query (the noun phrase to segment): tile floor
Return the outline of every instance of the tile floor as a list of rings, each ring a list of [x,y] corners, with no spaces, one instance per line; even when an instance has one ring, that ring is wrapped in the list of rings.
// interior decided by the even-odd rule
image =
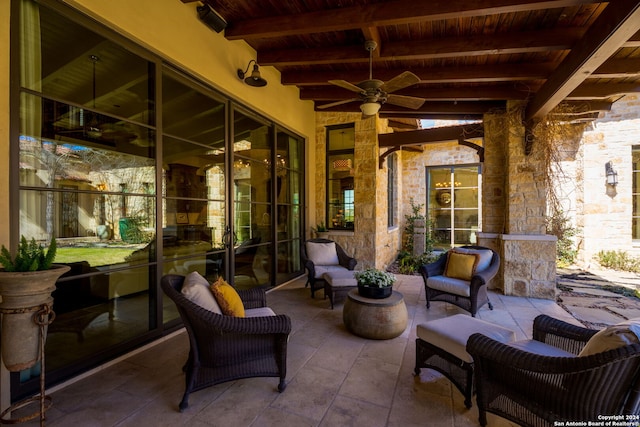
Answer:
[[[291,317],[293,326],[288,349],[288,388],[281,394],[276,391],[277,378],[255,378],[226,383],[190,394],[190,407],[183,414],[176,410],[184,389],[184,377],[181,369],[188,352],[187,334],[181,331],[157,344],[72,383],[49,390],[54,405],[47,413],[46,426],[194,426],[280,426],[367,426],[444,426],[451,427],[478,426],[476,406],[467,411],[460,393],[447,379],[432,371],[423,369],[420,376],[414,376],[416,324],[464,311],[443,302],[433,303],[430,310],[426,309],[422,279],[417,276],[399,276],[394,289],[403,293],[409,315],[409,322],[403,334],[394,339],[381,341],[363,339],[348,333],[342,322],[342,302],[337,302],[334,310],[329,309],[329,299],[323,300],[320,290],[312,300],[302,278],[268,293],[268,303],[276,313],[286,313]],[[493,311],[484,306],[477,317],[515,329],[519,340],[530,336],[533,317],[542,313],[580,324],[553,301],[518,298],[492,293]],[[489,427],[501,427],[514,425],[489,413]],[[22,425],[40,425],[37,420]]]

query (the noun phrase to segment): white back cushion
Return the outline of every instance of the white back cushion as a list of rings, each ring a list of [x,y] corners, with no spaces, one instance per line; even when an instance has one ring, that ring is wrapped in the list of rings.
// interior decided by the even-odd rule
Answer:
[[[184,280],[181,292],[184,296],[192,302],[210,311],[219,314],[223,314],[213,294],[209,288],[210,285],[206,279],[196,271],[195,271],[188,274]]]
[[[310,242],[306,242],[306,246],[307,254],[308,258],[316,265],[338,265],[339,262],[336,249],[335,242],[326,243]]]

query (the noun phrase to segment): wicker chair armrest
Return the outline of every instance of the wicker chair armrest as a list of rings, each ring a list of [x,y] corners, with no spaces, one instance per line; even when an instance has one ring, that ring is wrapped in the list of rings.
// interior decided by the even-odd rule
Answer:
[[[426,278],[431,277],[437,276],[443,274],[445,269],[447,258],[447,253],[443,253],[436,261],[420,266],[419,270],[423,277],[426,284]]]
[[[315,277],[315,265],[312,261],[307,259],[304,263],[305,268],[307,269],[309,273],[308,272],[309,277]]]
[[[537,355],[508,345],[492,339],[482,334],[477,333],[470,336],[466,347],[467,351],[476,362],[483,359],[498,363],[506,369],[536,372],[550,374],[566,374],[583,372],[601,367],[601,366],[635,358],[640,359],[640,344],[626,346],[589,356],[579,357],[560,357]]]
[[[254,288],[250,289],[237,290],[237,291],[246,309],[260,308],[266,306],[266,294],[264,290],[259,288]]]
[[[580,327],[546,315],[539,315],[534,319],[533,330],[533,339],[557,347],[575,354],[579,354],[591,337],[597,333],[597,330]]]
[[[253,335],[264,334],[289,334],[291,331],[291,319],[286,315],[281,315],[258,317],[240,317],[221,315],[216,314],[200,307],[195,307],[197,320],[200,324],[199,327],[207,329],[209,333],[214,335],[225,334]]]
[[[344,253],[341,257],[339,254],[339,264],[343,267],[347,268],[349,270],[354,270],[356,265],[357,265],[357,260],[345,254]]]

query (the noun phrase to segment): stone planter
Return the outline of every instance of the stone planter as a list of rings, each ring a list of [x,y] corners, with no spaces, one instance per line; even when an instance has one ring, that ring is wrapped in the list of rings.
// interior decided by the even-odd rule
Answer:
[[[70,266],[54,265],[51,269],[47,270],[28,272],[6,272],[0,269],[0,296],[3,300],[0,304],[0,309],[12,311],[2,313],[1,339],[2,358],[7,369],[12,372],[24,370],[34,365],[40,359],[40,327],[34,322],[33,318],[36,311],[27,309],[45,304],[52,306],[53,300],[51,294],[55,289],[55,283],[60,276],[70,270]]]
[[[381,287],[367,286],[358,284],[358,291],[359,295],[365,298],[376,299],[381,299],[389,297],[392,293],[392,286]]]

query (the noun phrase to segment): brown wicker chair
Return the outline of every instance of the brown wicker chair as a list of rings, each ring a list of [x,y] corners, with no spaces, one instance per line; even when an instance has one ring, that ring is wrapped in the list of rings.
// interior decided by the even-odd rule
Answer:
[[[301,257],[304,265],[308,272],[308,278],[305,287],[310,285],[311,293],[311,297],[313,298],[316,290],[320,289],[324,289],[325,282],[321,275],[326,271],[339,269],[352,271],[357,264],[357,260],[351,256],[347,255],[343,248],[336,242],[335,245],[339,263],[339,265],[333,266],[322,266],[322,269],[316,267],[313,261],[311,261],[307,255],[306,242],[319,243],[331,243],[335,241],[327,239],[317,238],[315,239],[310,239],[301,244]]]
[[[545,356],[523,350],[515,346],[501,343],[481,334],[472,334],[467,343],[467,352],[473,357],[480,425],[487,425],[486,412],[491,412],[524,426],[553,426],[555,421],[598,421],[598,415],[615,415],[638,414],[640,410],[640,344],[633,344],[588,356],[574,357]],[[545,315],[539,315],[534,321],[532,343],[543,343],[566,352],[577,355],[589,340],[597,331],[576,326]]]
[[[422,265],[419,270],[423,278],[426,296],[426,308],[430,308],[431,302],[436,301],[444,301],[455,305],[469,312],[474,318],[479,308],[486,304],[493,311],[493,307],[488,297],[487,290],[487,283],[497,274],[500,264],[500,258],[498,253],[489,248],[478,246],[462,246],[461,249],[480,250],[490,250],[493,254],[489,266],[485,269],[474,274],[469,283],[465,283],[461,288],[464,292],[454,293],[447,287],[436,288],[431,286],[428,279],[443,276],[448,258],[448,252],[444,254],[433,263]]]
[[[287,346],[288,336],[291,330],[291,322],[289,317],[285,315],[240,318],[213,313],[193,303],[180,293],[185,276],[175,275],[164,275],[161,280],[161,286],[166,295],[175,302],[189,336],[190,352],[184,369],[186,373],[184,394],[179,406],[181,412],[188,408],[189,393],[220,383],[250,377],[279,377],[278,391],[282,392],[285,388]],[[263,289],[237,290],[246,309],[266,307],[266,296]]]

